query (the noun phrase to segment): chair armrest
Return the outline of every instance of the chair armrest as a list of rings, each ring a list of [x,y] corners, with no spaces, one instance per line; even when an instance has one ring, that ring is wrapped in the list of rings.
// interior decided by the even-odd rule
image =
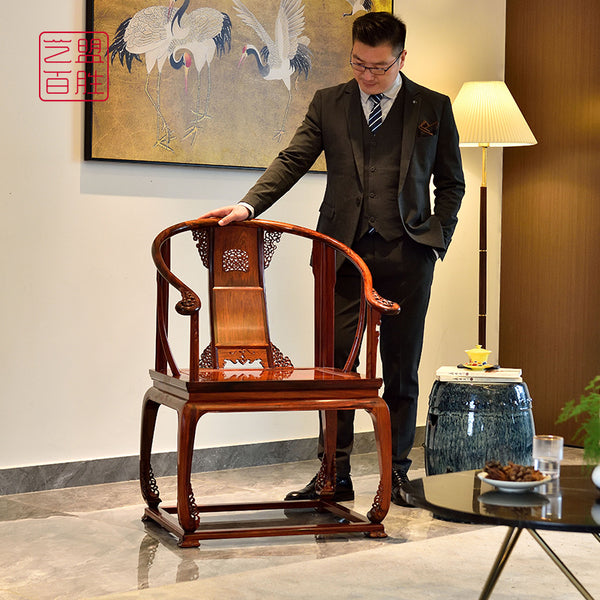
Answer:
[[[178,290],[181,295],[181,300],[176,304],[175,309],[180,315],[189,316],[198,312],[201,306],[201,301],[195,292],[174,275],[170,269],[169,258],[170,254],[169,243],[171,237],[181,230],[173,227],[163,231],[155,239],[152,245],[152,256],[158,272],[163,279]]]
[[[376,290],[371,287],[370,292],[372,293],[366,295],[368,303],[376,310],[382,314],[394,315],[400,313],[400,307],[397,303],[390,300],[384,298],[379,295]]]

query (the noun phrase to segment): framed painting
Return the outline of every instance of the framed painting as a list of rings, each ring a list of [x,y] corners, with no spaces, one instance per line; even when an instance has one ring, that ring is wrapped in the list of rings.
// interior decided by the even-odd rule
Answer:
[[[109,37],[108,61],[110,72],[108,98],[103,102],[87,102],[85,108],[85,159],[251,168],[265,168],[280,150],[287,145],[301,121],[316,90],[348,80],[352,75],[349,65],[352,21],[366,10],[392,11],[392,0],[196,0],[87,0],[87,31],[106,32]],[[325,170],[324,158],[320,157],[313,168],[316,172]],[[287,38],[290,50],[283,49]]]

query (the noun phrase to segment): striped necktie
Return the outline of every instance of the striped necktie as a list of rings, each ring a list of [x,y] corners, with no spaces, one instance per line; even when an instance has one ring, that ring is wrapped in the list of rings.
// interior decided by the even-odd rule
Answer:
[[[381,100],[384,96],[383,92],[378,94],[370,95],[369,98],[373,101],[373,105],[368,119],[368,127],[373,134],[381,125],[383,120],[382,117]]]

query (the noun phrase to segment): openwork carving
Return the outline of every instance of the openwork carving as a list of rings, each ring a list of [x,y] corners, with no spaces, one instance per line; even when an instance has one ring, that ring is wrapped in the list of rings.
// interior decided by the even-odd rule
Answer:
[[[253,349],[247,349],[241,348],[229,352],[221,351],[218,356],[225,362],[223,367],[216,366],[216,368],[233,369],[256,369],[267,368],[264,357],[264,352],[258,352]],[[270,348],[273,358],[273,367],[277,369],[282,369],[278,375],[277,379],[286,379],[290,374],[288,370],[294,367],[290,359],[286,356],[275,346],[271,343]],[[215,368],[215,364],[211,344],[203,350],[200,358],[199,365],[200,369],[211,369]]]
[[[372,506],[371,510],[368,512],[367,516],[371,522],[380,523],[384,518],[386,513],[382,509],[381,503],[383,494],[382,493],[383,486],[381,480],[380,482]]]
[[[228,272],[234,271],[245,272],[249,272],[249,255],[245,250],[237,249],[230,249],[223,252],[222,263],[223,271]]]
[[[198,527],[200,520],[200,512],[195,501],[193,490],[190,482],[188,481],[186,486],[187,490],[187,494],[188,506],[190,514],[195,524],[196,529]]]
[[[209,369],[213,368],[213,363],[214,365],[213,358],[212,348],[209,344],[204,350],[201,355],[199,363],[199,367],[203,369]]]
[[[219,368],[228,369],[260,369],[264,368],[267,361],[266,351],[264,349],[238,348],[229,348],[227,349],[221,349],[218,354]]]
[[[271,342],[270,346],[273,356],[273,363],[275,367],[293,367],[293,364],[290,359],[286,356],[275,346]]]
[[[149,466],[148,479],[148,488],[152,495],[158,497],[159,495],[159,490],[156,479],[151,466]]]
[[[223,366],[223,370],[237,370],[244,369],[244,370],[263,369],[264,367],[261,359],[256,359],[252,361],[248,360],[236,360],[235,362],[229,359],[225,359]]]
[[[315,483],[315,490],[320,494],[325,487],[326,483],[326,474],[325,457],[323,457],[319,471],[317,475],[317,479]],[[336,466],[334,461],[332,477],[332,481],[336,481],[337,477],[336,476]]]
[[[274,254],[276,250],[277,244],[280,242],[282,234],[281,232],[268,231],[264,231],[264,267],[267,268],[270,264]]]
[[[159,494],[159,489],[151,465],[146,461],[142,461],[141,468],[141,475],[140,479],[142,490],[142,494],[149,506],[155,508],[160,504],[161,500]]]
[[[197,229],[192,231],[192,235],[197,247],[200,257],[205,268],[209,268],[208,255],[208,231],[205,229]]]

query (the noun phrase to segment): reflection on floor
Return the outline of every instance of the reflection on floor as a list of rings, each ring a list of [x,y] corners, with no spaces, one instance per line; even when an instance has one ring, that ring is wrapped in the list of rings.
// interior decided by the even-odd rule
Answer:
[[[206,541],[197,549],[180,549],[173,537],[154,525],[141,522],[143,507],[137,481],[0,497],[0,600],[45,600],[91,598],[112,594],[120,598],[161,598],[173,600],[184,598],[305,598],[305,586],[319,570],[315,561],[330,560],[333,567],[339,559],[358,557],[364,580],[372,585],[382,558],[369,564],[369,556],[385,556],[386,549],[414,546],[415,551],[428,541],[433,553],[434,539],[448,544],[466,534],[496,529],[437,520],[424,510],[392,506],[385,522],[388,539],[367,539],[363,535],[329,536],[319,539],[309,536]],[[236,501],[240,498],[279,499],[288,491],[302,486],[317,472],[316,460],[278,465],[199,474],[194,477],[195,498],[206,497],[207,502]],[[283,577],[286,569],[300,578],[284,592],[269,594],[268,588],[260,594],[240,586],[230,596],[225,585],[216,585],[214,579],[246,575],[247,579],[261,570],[279,567]],[[375,455],[365,454],[353,458],[353,478],[357,496],[353,507],[364,514],[370,507],[378,480]],[[346,598],[411,598],[394,589],[376,586],[379,592],[357,589]],[[162,498],[168,502],[174,501],[175,478],[159,479]],[[423,450],[413,451],[412,479],[424,476]],[[581,450],[568,448],[565,463],[581,463]],[[193,592],[185,582],[206,581],[205,593]],[[324,595],[343,597],[326,591],[335,577],[335,570],[322,582]],[[480,589],[486,575],[485,570],[474,575],[473,590]],[[424,581],[422,598],[453,597],[425,593],[431,582]],[[437,559],[442,570],[447,546],[440,546]],[[220,596],[213,596],[210,590],[214,584],[220,591]]]

